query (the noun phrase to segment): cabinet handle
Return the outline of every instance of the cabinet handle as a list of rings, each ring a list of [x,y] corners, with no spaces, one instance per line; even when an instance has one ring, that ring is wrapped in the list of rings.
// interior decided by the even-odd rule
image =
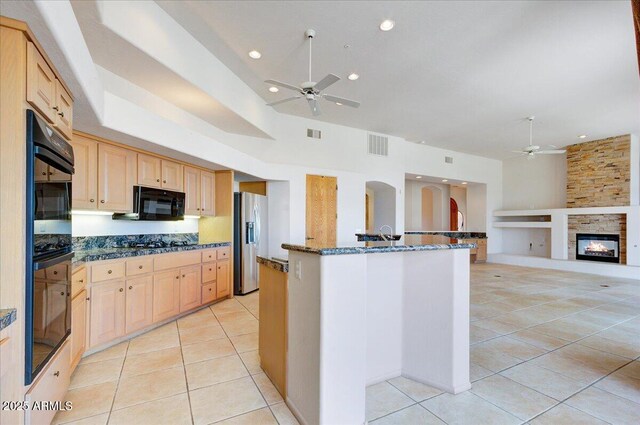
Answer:
[[[61,291],[61,295],[64,296],[65,294],[64,290],[62,293]]]
[[[58,114],[60,117],[64,117],[64,112],[58,112]]]
[[[163,183],[167,183],[166,180],[163,180]]]
[[[92,203],[96,201],[94,199],[90,199],[91,204]]]
[[[176,276],[176,279],[179,279],[179,276]]]
[[[59,273],[56,271],[54,271],[53,274],[56,275]]]
[[[160,182],[160,179],[155,180],[158,182]]]
[[[143,269],[143,266],[141,265],[140,264],[139,269]]]
[[[59,377],[60,373],[59,371],[55,371],[53,375],[57,377]]]
[[[185,276],[185,274],[182,274],[183,279]]]
[[[209,271],[212,271],[211,267],[210,269],[209,267]]]
[[[207,289],[211,292],[213,290],[210,288]]]
[[[48,172],[49,175],[53,175],[53,172]]]
[[[102,200],[99,202],[103,204],[106,202],[103,200]]]
[[[89,301],[90,301],[90,297],[87,297],[86,300]]]
[[[131,286],[129,286],[129,290],[132,290],[133,287]]]
[[[42,175],[46,176],[47,174],[48,173],[43,171],[42,174]]]
[[[108,274],[112,274],[112,270],[108,270]]]
[[[60,110],[59,109],[59,107],[57,106],[53,106],[52,109],[56,111]]]
[[[82,283],[84,283],[84,281],[85,280],[81,279],[77,282]]]
[[[120,287],[119,292],[123,292],[123,290],[125,289],[121,288]]]
[[[218,267],[218,270],[222,269],[220,268],[222,267]]]

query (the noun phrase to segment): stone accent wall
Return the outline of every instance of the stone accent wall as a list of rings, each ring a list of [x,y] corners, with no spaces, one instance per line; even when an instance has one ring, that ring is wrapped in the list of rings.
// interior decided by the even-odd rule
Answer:
[[[630,205],[630,135],[626,135],[567,146],[567,208],[580,207],[595,207],[626,206]]]
[[[577,241],[576,234],[581,233],[606,234],[618,234],[620,237],[620,243],[619,247],[620,253],[620,264],[626,264],[626,214],[604,214],[602,215],[569,215],[568,220],[569,237],[568,240],[568,257],[571,261],[576,259],[576,245]]]

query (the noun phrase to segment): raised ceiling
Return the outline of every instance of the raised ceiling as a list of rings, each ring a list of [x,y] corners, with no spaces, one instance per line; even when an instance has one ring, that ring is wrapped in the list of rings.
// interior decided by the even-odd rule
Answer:
[[[587,133],[589,140],[640,131],[640,88],[630,1],[542,2],[446,2],[252,1],[157,1],[160,6],[268,102],[290,96],[285,89],[273,95],[263,81],[269,78],[297,84],[307,79],[308,46],[302,34],[308,27],[317,30],[313,55],[314,80],[332,72],[343,78],[326,92],[362,101],[359,110],[324,103],[320,120],[400,136],[412,141],[425,140],[429,145],[499,158],[510,156],[509,151],[526,146],[528,139],[527,115],[536,115],[536,143],[562,146],[579,142],[578,135]],[[305,102],[291,102],[277,107],[278,112],[309,117],[309,110]],[[396,27],[390,32],[381,32],[377,26],[387,17],[396,21]],[[250,59],[247,53],[254,48],[262,53],[261,60]],[[360,79],[352,83],[345,78],[351,72],[360,73]]]

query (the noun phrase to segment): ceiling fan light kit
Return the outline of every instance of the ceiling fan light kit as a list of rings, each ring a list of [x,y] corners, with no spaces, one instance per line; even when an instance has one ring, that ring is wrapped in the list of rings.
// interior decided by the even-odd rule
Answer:
[[[304,34],[309,43],[309,68],[308,81],[301,83],[299,87],[294,85],[274,80],[266,80],[265,83],[284,88],[297,92],[299,95],[291,97],[267,104],[269,106],[274,106],[301,98],[304,98],[307,102],[313,115],[318,117],[321,113],[318,100],[323,99],[334,103],[339,106],[345,105],[356,108],[360,106],[360,102],[328,94],[322,93],[323,90],[340,80],[338,76],[330,73],[318,82],[312,81],[312,41],[316,35],[316,31],[312,29],[307,29]]]
[[[552,145],[547,146],[552,149],[541,149],[541,147],[537,145],[533,145],[533,122],[536,116],[531,116],[526,118],[529,122],[529,145],[521,150],[512,152],[527,156],[527,159],[534,159],[535,155],[542,154],[562,154],[566,152],[566,150],[560,149],[556,149],[556,147]]]

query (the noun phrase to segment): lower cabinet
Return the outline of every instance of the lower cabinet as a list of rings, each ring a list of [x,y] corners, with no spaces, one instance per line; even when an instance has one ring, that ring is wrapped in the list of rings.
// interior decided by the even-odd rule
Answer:
[[[188,268],[184,268],[180,270],[180,312],[188,311],[201,305],[201,267],[198,265]]]
[[[222,261],[217,261],[217,278],[216,282],[217,290],[217,294],[216,298],[220,298],[226,296],[230,294],[230,287],[229,285],[230,281],[230,277],[229,260]]]
[[[125,320],[125,333],[130,333],[146,327],[153,323],[153,278],[150,274],[149,276],[126,280],[126,298],[125,303],[126,307]]]
[[[71,338],[70,336],[71,366],[72,371],[77,366],[86,348],[86,328],[87,306],[87,290],[83,290],[73,298],[71,306]]]
[[[201,288],[201,304],[206,304],[215,300],[216,298],[216,282],[211,282],[213,283],[203,284]]]
[[[116,282],[102,283],[93,287],[92,286],[90,300],[90,346],[97,346],[124,335],[125,331],[125,295],[124,291],[125,281],[114,281]]]
[[[165,272],[154,274],[153,279],[153,321],[157,322],[176,315],[180,313],[180,270],[171,270]]]

